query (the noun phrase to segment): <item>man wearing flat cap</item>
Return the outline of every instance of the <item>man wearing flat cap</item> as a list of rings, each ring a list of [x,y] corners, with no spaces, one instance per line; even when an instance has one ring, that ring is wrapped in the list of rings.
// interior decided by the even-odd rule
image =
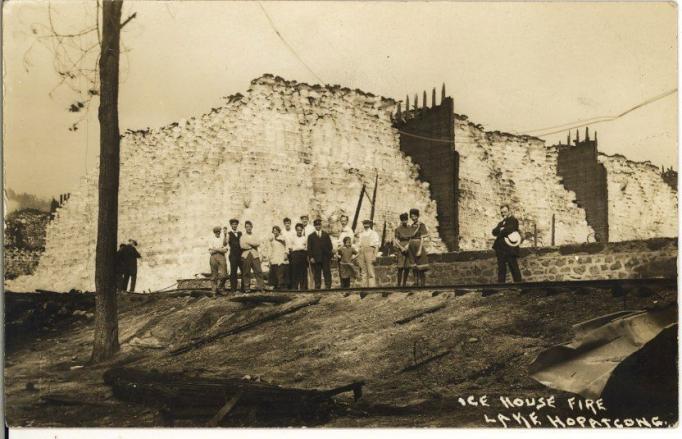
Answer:
[[[324,276],[325,287],[330,290],[332,282],[330,265],[333,252],[333,247],[331,239],[328,233],[321,230],[322,219],[314,219],[314,231],[307,237],[307,248],[309,261],[313,274],[315,289],[321,289],[322,273]]]
[[[230,280],[230,289],[232,293],[236,292],[238,284],[238,270],[243,278],[242,253],[240,242],[243,233],[237,230],[240,221],[234,218],[229,220],[230,228],[229,232],[227,234],[227,239],[229,247]],[[244,284],[242,279],[241,291],[244,292]]]
[[[212,292],[214,297],[218,294],[223,294],[223,292],[227,276],[227,267],[225,255],[227,253],[228,249],[225,243],[225,237],[221,235],[221,227],[217,226],[213,228],[213,236],[209,239],[208,248],[210,255],[209,263],[211,268]]]

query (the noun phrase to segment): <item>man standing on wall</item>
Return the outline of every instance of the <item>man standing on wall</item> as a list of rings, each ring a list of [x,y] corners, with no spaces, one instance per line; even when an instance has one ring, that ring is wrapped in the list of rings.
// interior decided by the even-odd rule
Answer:
[[[328,233],[321,230],[321,219],[314,219],[314,225],[315,231],[307,237],[307,242],[308,256],[313,273],[315,289],[321,289],[321,275],[324,274],[325,288],[330,289],[332,284],[330,264],[333,253],[333,247],[331,239]]]
[[[501,205],[500,212],[503,218],[501,222],[493,229],[492,233],[496,238],[493,247],[497,255],[498,271],[498,283],[506,283],[507,266],[509,266],[514,282],[521,282],[522,280],[518,264],[519,248],[521,241],[518,221],[512,214],[508,205]]]
[[[241,264],[241,254],[242,252],[240,242],[242,236],[242,232],[237,230],[239,224],[239,220],[232,218],[229,222],[231,229],[228,234],[227,237],[229,248],[230,278],[230,288],[232,293],[236,292],[238,281],[238,269],[243,277],[243,268]],[[241,292],[244,292],[244,283],[242,278]]]
[[[286,256],[283,268],[284,278],[284,288],[291,289],[293,288],[293,284],[292,267],[290,260],[291,246],[292,240],[296,235],[296,231],[292,227],[292,223],[290,218],[286,217],[283,220],[284,229],[282,232],[282,236],[286,244],[285,250]]]
[[[375,261],[378,249],[381,243],[379,236],[372,228],[372,221],[368,220],[363,220],[363,224],[364,230],[358,234],[359,255],[358,259],[362,272],[363,286],[368,287],[375,287],[376,285],[375,272],[373,263]]]
[[[246,291],[250,291],[250,286],[251,272],[253,272],[256,278],[256,291],[264,291],[264,282],[260,260],[259,249],[261,242],[252,232],[253,228],[251,221],[245,221],[244,225],[246,233],[241,237],[240,242],[242,253],[242,265],[243,269],[242,284],[242,288]]]
[[[213,236],[209,239],[208,248],[210,255],[209,264],[210,264],[212,284],[212,294],[214,297],[218,294],[222,294],[227,276],[227,269],[225,257],[225,254],[228,250],[225,244],[225,240],[224,236],[221,236],[221,228],[217,226],[213,228]]]
[[[341,231],[338,239],[337,248],[340,248],[344,246],[344,239],[347,237],[351,237],[351,244],[355,237],[354,232],[349,224],[349,218],[346,214],[342,214],[339,219],[341,227]]]
[[[309,223],[309,217],[306,213],[300,217],[301,223],[304,228],[304,235],[307,239],[315,230],[314,226]],[[311,268],[309,264],[306,264],[307,268],[307,280],[309,286],[314,282]],[[307,246],[307,240],[306,243]]]

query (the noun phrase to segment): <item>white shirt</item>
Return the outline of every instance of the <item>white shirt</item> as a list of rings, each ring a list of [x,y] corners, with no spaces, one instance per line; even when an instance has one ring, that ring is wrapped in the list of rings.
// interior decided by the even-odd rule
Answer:
[[[279,265],[285,263],[287,247],[286,243],[283,244],[282,241],[286,241],[284,237],[281,235],[276,238],[273,236],[270,240],[270,263],[274,265]]]
[[[212,234],[208,242],[208,248],[210,253],[214,253],[218,250],[223,250],[223,254],[226,252],[227,248],[224,244],[224,237],[221,235],[217,237],[213,234]]]
[[[316,231],[313,225],[309,223],[309,224],[306,225],[304,229],[304,235],[307,239],[308,236]]]
[[[296,236],[296,232],[293,228],[292,229],[287,231],[286,229],[282,230],[281,235],[285,240],[287,249],[288,251],[291,247],[291,242],[292,238]]]
[[[304,233],[301,237],[297,236],[297,235],[292,238],[290,242],[290,248],[292,251],[305,250],[307,249],[307,237]]]
[[[240,240],[240,246],[242,250],[242,258],[246,259],[250,253],[254,259],[259,257],[258,249],[257,248],[261,243],[259,239],[252,233],[244,233]]]
[[[351,244],[353,244],[354,236],[353,229],[349,226],[351,225],[346,225],[342,230],[339,235],[337,246],[337,248],[339,248],[343,246],[343,241],[345,237],[350,237],[351,239]]]
[[[368,230],[363,229],[358,235],[359,247],[374,247],[378,249],[380,247],[381,243],[378,233],[371,229],[366,229]]]

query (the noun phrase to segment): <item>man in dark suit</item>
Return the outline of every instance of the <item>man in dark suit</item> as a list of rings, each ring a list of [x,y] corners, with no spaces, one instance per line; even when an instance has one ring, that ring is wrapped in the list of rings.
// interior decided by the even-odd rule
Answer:
[[[325,288],[330,289],[332,284],[330,264],[333,253],[333,248],[331,239],[328,233],[321,230],[321,220],[317,218],[314,222],[315,231],[310,234],[307,239],[307,249],[310,265],[313,271],[314,279],[315,289],[321,289],[321,274],[324,274]]]
[[[230,288],[232,293],[237,292],[238,276],[237,271],[239,270],[243,276],[243,270],[241,265],[242,261],[241,257],[242,253],[240,242],[242,232],[237,230],[239,224],[239,220],[232,218],[229,222],[231,229],[226,235],[228,240],[229,252],[230,276]],[[242,278],[241,292],[244,292],[244,283]]]
[[[130,293],[135,291],[137,272],[137,259],[142,258],[136,248],[138,244],[137,241],[130,239],[127,245],[120,248],[120,257],[123,270],[122,277],[122,290],[125,291],[128,286],[130,280]]]
[[[508,244],[504,239],[514,232],[519,232],[519,227],[518,220],[512,215],[508,205],[504,205],[499,209],[503,218],[501,222],[493,229],[492,233],[496,238],[493,247],[496,253],[498,266],[498,283],[506,283],[507,266],[509,266],[514,282],[521,282],[522,280],[518,264],[519,249],[518,245],[514,246]]]

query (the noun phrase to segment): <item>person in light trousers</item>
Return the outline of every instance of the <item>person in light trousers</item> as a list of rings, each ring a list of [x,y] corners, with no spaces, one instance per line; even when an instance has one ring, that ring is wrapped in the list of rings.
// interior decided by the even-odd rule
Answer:
[[[359,255],[358,260],[362,273],[363,286],[368,287],[376,287],[376,280],[374,266],[374,262],[376,259],[378,250],[381,244],[379,236],[372,228],[372,222],[369,220],[363,220],[363,227],[365,229],[358,234],[357,242],[359,249]]]

